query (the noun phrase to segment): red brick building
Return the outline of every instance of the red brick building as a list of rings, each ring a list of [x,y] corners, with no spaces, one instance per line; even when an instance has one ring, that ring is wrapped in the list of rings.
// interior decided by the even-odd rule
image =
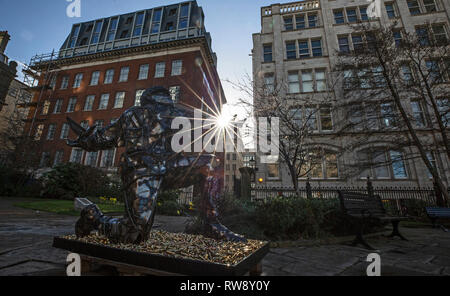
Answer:
[[[42,143],[41,160],[41,167],[50,167],[60,163],[69,161],[102,168],[114,168],[118,165],[119,155],[124,151],[120,149],[91,153],[66,146],[66,138],[76,138],[65,121],[69,117],[85,126],[97,124],[105,126],[118,117],[128,108],[139,104],[140,96],[145,89],[154,86],[162,86],[169,89],[176,104],[206,110],[220,108],[225,101],[224,93],[216,69],[216,56],[211,47],[211,39],[203,24],[204,16],[202,10],[195,0],[74,25],[70,34],[59,52],[48,56],[37,56],[32,60],[31,69],[35,71],[38,82],[30,109],[25,131]]]

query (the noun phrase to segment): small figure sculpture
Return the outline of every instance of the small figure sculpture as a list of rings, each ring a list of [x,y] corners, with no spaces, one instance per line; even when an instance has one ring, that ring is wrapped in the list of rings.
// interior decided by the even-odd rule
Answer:
[[[97,205],[91,204],[82,210],[80,219],[76,222],[75,231],[78,237],[88,236],[94,229],[108,237],[111,242],[139,244],[147,239],[153,225],[158,195],[160,190],[183,188],[194,185],[194,195],[200,193],[202,197],[204,223],[209,228],[208,233],[219,238],[224,238],[231,241],[247,241],[243,237],[230,231],[218,221],[217,200],[220,195],[220,190],[218,173],[214,166],[217,157],[210,154],[186,155],[173,152],[170,146],[172,137],[175,132],[171,128],[173,117],[189,117],[187,112],[174,104],[167,89],[160,87],[154,87],[146,90],[141,97],[141,106],[132,107],[124,112],[119,119],[112,122],[109,126],[102,128],[95,126],[85,129],[69,118],[68,122],[70,127],[78,136],[77,140],[68,140],[67,144],[72,147],[78,147],[91,152],[119,147],[125,147],[125,152],[121,155],[119,171],[122,180],[125,193],[125,215],[121,218],[114,218],[103,215]]]

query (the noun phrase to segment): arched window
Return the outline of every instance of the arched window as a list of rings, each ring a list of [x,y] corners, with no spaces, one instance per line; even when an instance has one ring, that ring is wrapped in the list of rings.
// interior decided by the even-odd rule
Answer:
[[[304,157],[304,161],[301,161],[302,165],[300,169],[301,173],[301,178],[322,179],[339,179],[339,173],[338,156],[336,152],[329,149],[319,147],[309,151]]]
[[[357,152],[357,164],[356,164],[360,171],[360,177],[365,178],[370,177],[374,179],[404,179],[408,178],[407,168],[404,156],[402,152],[397,150],[384,147],[375,147],[361,150]]]

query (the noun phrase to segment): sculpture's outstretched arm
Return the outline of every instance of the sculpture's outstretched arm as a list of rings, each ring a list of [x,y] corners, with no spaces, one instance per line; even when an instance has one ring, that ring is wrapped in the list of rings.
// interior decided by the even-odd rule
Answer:
[[[79,137],[75,140],[67,140],[67,144],[72,147],[76,147],[81,148],[87,151],[96,151],[109,149],[117,146],[122,133],[122,128],[123,115],[120,118],[114,121],[108,126],[104,128],[99,128],[96,126],[89,127],[88,129],[85,129],[71,119],[67,118],[68,123],[70,127],[75,133]]]

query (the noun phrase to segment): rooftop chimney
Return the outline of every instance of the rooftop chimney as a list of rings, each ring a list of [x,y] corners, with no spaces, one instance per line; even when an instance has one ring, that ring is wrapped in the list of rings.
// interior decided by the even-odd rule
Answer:
[[[0,31],[0,53],[4,53],[6,49],[8,43],[10,39],[10,34],[9,36],[8,31]]]

